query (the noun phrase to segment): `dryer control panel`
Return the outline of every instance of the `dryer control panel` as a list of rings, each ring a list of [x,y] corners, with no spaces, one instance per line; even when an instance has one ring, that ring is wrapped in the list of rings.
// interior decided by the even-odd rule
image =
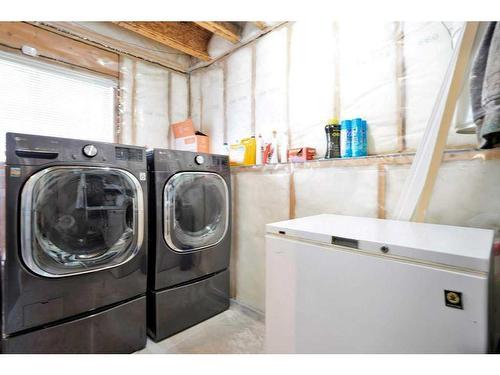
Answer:
[[[152,165],[148,166],[149,170],[162,171],[177,171],[192,170],[222,172],[229,172],[229,161],[228,156],[215,154],[199,153],[187,151],[155,149],[154,151],[149,151],[149,157],[152,161]]]

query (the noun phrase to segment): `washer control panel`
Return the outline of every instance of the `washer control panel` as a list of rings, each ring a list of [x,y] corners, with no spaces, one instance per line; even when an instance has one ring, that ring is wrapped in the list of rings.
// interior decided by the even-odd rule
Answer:
[[[97,152],[97,148],[92,144],[88,144],[83,147],[82,151],[84,155],[91,158],[96,156],[98,151]]]

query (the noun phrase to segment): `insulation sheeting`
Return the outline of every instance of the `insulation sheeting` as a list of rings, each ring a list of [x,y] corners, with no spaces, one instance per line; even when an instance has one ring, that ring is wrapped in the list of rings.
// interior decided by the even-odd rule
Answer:
[[[381,22],[362,23],[352,22],[339,22],[340,63],[341,118],[348,119],[360,117],[367,120],[368,126],[368,154],[381,154],[399,151],[399,107],[398,100],[399,90],[396,47],[397,35],[397,23]]]
[[[439,88],[450,60],[454,36],[461,27],[461,23],[421,23],[374,22],[359,24],[348,22],[337,23],[324,21],[312,22],[300,21],[282,26],[223,58],[210,67],[195,70],[191,76],[191,115],[196,125],[203,122],[203,100],[220,100],[220,87],[225,98],[222,120],[216,122],[227,128],[219,130],[216,125],[207,124],[210,129],[222,133],[228,143],[262,133],[265,141],[270,142],[273,130],[277,130],[280,138],[286,134],[291,147],[313,147],[317,149],[317,159],[324,155],[326,144],[324,126],[331,117],[345,119],[361,117],[368,121],[368,153],[372,155],[414,150],[420,141]],[[201,80],[209,71],[225,66],[222,80],[226,85],[214,84],[213,94],[205,84],[202,94]],[[454,148],[469,147],[475,143],[474,135],[459,135],[452,128],[447,145]],[[316,56],[318,44],[322,47],[319,58],[312,60],[310,56]]]
[[[180,74],[172,73],[170,74],[169,91],[169,120],[170,124],[186,120],[189,116],[188,100],[187,99],[189,95],[189,88],[188,77]],[[170,139],[169,148],[173,148],[174,144],[174,138],[172,130],[170,130],[169,139]]]
[[[248,172],[240,173],[233,177],[233,204],[237,209],[233,218],[233,231],[232,262],[233,280],[236,299],[253,308],[261,311],[265,311],[265,224],[289,219],[289,208],[290,176],[286,170],[278,170],[276,171],[266,171],[262,173]]]
[[[241,40],[243,43],[248,41],[254,38],[259,34],[262,32],[253,22],[245,22],[241,31]]]
[[[337,167],[297,168],[294,172],[295,206],[295,217],[302,217],[326,213],[356,216],[377,217],[377,167],[368,166],[366,167]]]
[[[284,27],[266,35],[264,38],[260,39],[256,45],[255,88],[255,135],[261,134],[266,139],[271,139],[273,129],[282,134],[288,131],[287,114],[287,40],[288,28]]]
[[[188,80],[187,76],[182,75],[174,73],[170,73],[170,103],[171,107],[169,108],[170,114],[170,121],[173,123],[179,122],[185,120],[188,116],[189,109],[188,106],[188,100],[187,102],[189,88],[188,87]]]
[[[216,58],[221,56],[230,51],[234,48],[234,44],[227,40],[215,34],[214,34],[209,41],[207,48],[208,53],[211,58]]]
[[[196,129],[199,130],[202,122],[202,99],[201,82],[201,78],[205,70],[200,70],[195,72],[191,73],[189,82],[190,86],[190,117],[192,120]]]
[[[423,23],[404,23],[404,35],[403,50],[405,73],[405,139],[407,149],[414,150],[418,147],[424,130],[427,125],[439,91],[452,56],[458,34],[463,24],[459,23],[429,22]],[[477,142],[474,135],[457,134],[455,127],[451,126],[447,142],[447,146],[473,145]]]
[[[444,163],[440,169],[426,218],[426,222],[443,224],[460,225],[495,229],[500,232],[500,200],[496,198],[500,196],[500,160],[483,161],[479,160],[465,161]]]
[[[120,127],[119,142],[126,144],[134,144],[151,148],[171,148],[170,123],[185,120],[188,116],[188,77],[168,70],[155,65],[127,58],[120,57]]]
[[[434,90],[438,90],[451,56],[451,46],[448,52],[432,31],[441,29],[438,23],[422,26],[378,22],[358,24],[339,24],[320,21],[316,23],[296,22],[279,28],[206,68],[196,70],[191,77],[191,112],[194,118],[199,115],[209,136],[224,137],[228,143],[261,133],[269,143],[273,129],[283,133],[288,132],[291,147],[309,146],[318,149],[317,158],[323,157],[326,144],[324,127],[328,119],[340,113],[340,119],[362,117],[368,121],[369,153],[380,156],[364,159],[308,162],[304,164],[270,165],[262,167],[233,168],[234,209],[232,261],[232,295],[242,303],[259,310],[264,310],[264,227],[266,223],[324,213],[374,217],[393,217],[394,207],[401,193],[413,155],[383,155],[418,146],[435,100]],[[483,227],[500,229],[499,207],[494,200],[499,192],[498,156],[468,151],[464,153],[448,153],[440,172],[426,221],[435,223]],[[447,146],[467,147],[475,136],[456,135],[452,129]],[[219,103],[222,97],[223,111],[214,103],[211,116],[217,119],[209,130],[205,126],[206,100]],[[215,75],[214,84],[202,83],[208,74]],[[447,24],[452,34],[461,24]]]
[[[134,109],[136,136],[136,144],[152,148],[168,148],[169,144],[168,98],[168,71],[146,63],[137,62],[136,67],[135,99],[136,103]]]
[[[291,27],[289,91],[290,137],[290,147],[294,148],[306,146],[316,148],[318,157],[324,156],[326,149],[325,132],[324,128],[330,118],[334,117],[335,113],[334,105],[335,99],[335,58],[336,40],[333,22],[319,21],[315,22],[296,22]],[[315,60],[311,67],[311,56],[315,56],[318,52],[318,45],[321,45],[321,57]]]
[[[217,154],[224,154],[224,134],[225,130],[224,117],[224,81],[223,70],[220,66],[216,65],[204,71],[201,77],[202,111],[202,118],[200,128],[202,132],[210,137],[210,152]]]
[[[228,143],[233,143],[252,134],[252,50],[250,46],[239,50],[229,56],[226,63],[226,103],[227,125],[227,139]]]
[[[385,203],[386,217],[388,219],[395,219],[396,215],[396,207],[404,186],[406,179],[409,175],[409,171],[411,166],[409,165],[389,165],[385,167],[386,173],[386,205]]]
[[[133,89],[135,76],[134,75],[134,60],[122,56],[120,59],[120,90],[119,94],[120,98],[119,109],[119,114],[120,128],[118,136],[119,142],[126,144],[132,144],[133,142],[132,130],[133,116]]]
[[[478,160],[468,161],[452,161],[443,163],[440,168],[425,220],[431,223],[495,229],[500,234],[500,201],[495,198],[500,196],[500,160]],[[387,174],[386,207],[389,219],[394,217],[396,203],[403,188],[405,180],[408,175],[410,166],[387,166]]]

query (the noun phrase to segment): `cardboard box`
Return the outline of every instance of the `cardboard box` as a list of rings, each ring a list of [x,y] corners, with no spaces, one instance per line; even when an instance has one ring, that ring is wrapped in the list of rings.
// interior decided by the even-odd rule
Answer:
[[[209,153],[209,137],[206,135],[198,131],[196,131],[192,120],[188,119],[178,123],[171,124],[174,136],[175,141],[174,145],[176,150],[180,150],[187,151]]]
[[[316,155],[316,148],[304,147],[303,148],[299,148],[291,149],[288,151],[288,161],[291,162],[304,162],[307,160],[313,160],[315,155]]]

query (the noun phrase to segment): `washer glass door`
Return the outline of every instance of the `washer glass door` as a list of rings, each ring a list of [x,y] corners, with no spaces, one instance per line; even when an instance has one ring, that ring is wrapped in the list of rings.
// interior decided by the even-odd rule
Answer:
[[[21,203],[21,250],[24,263],[29,269],[37,274],[48,277],[61,277],[101,270],[117,266],[130,260],[138,251],[142,243],[143,235],[143,200],[142,189],[137,179],[130,173],[120,169],[96,167],[51,167],[38,172],[29,179],[22,190]]]
[[[207,172],[182,172],[176,174],[169,179],[164,188],[164,239],[171,249],[178,252],[187,252],[201,250],[217,244],[223,239],[228,229],[229,221],[229,191],[225,181],[219,174]]]

